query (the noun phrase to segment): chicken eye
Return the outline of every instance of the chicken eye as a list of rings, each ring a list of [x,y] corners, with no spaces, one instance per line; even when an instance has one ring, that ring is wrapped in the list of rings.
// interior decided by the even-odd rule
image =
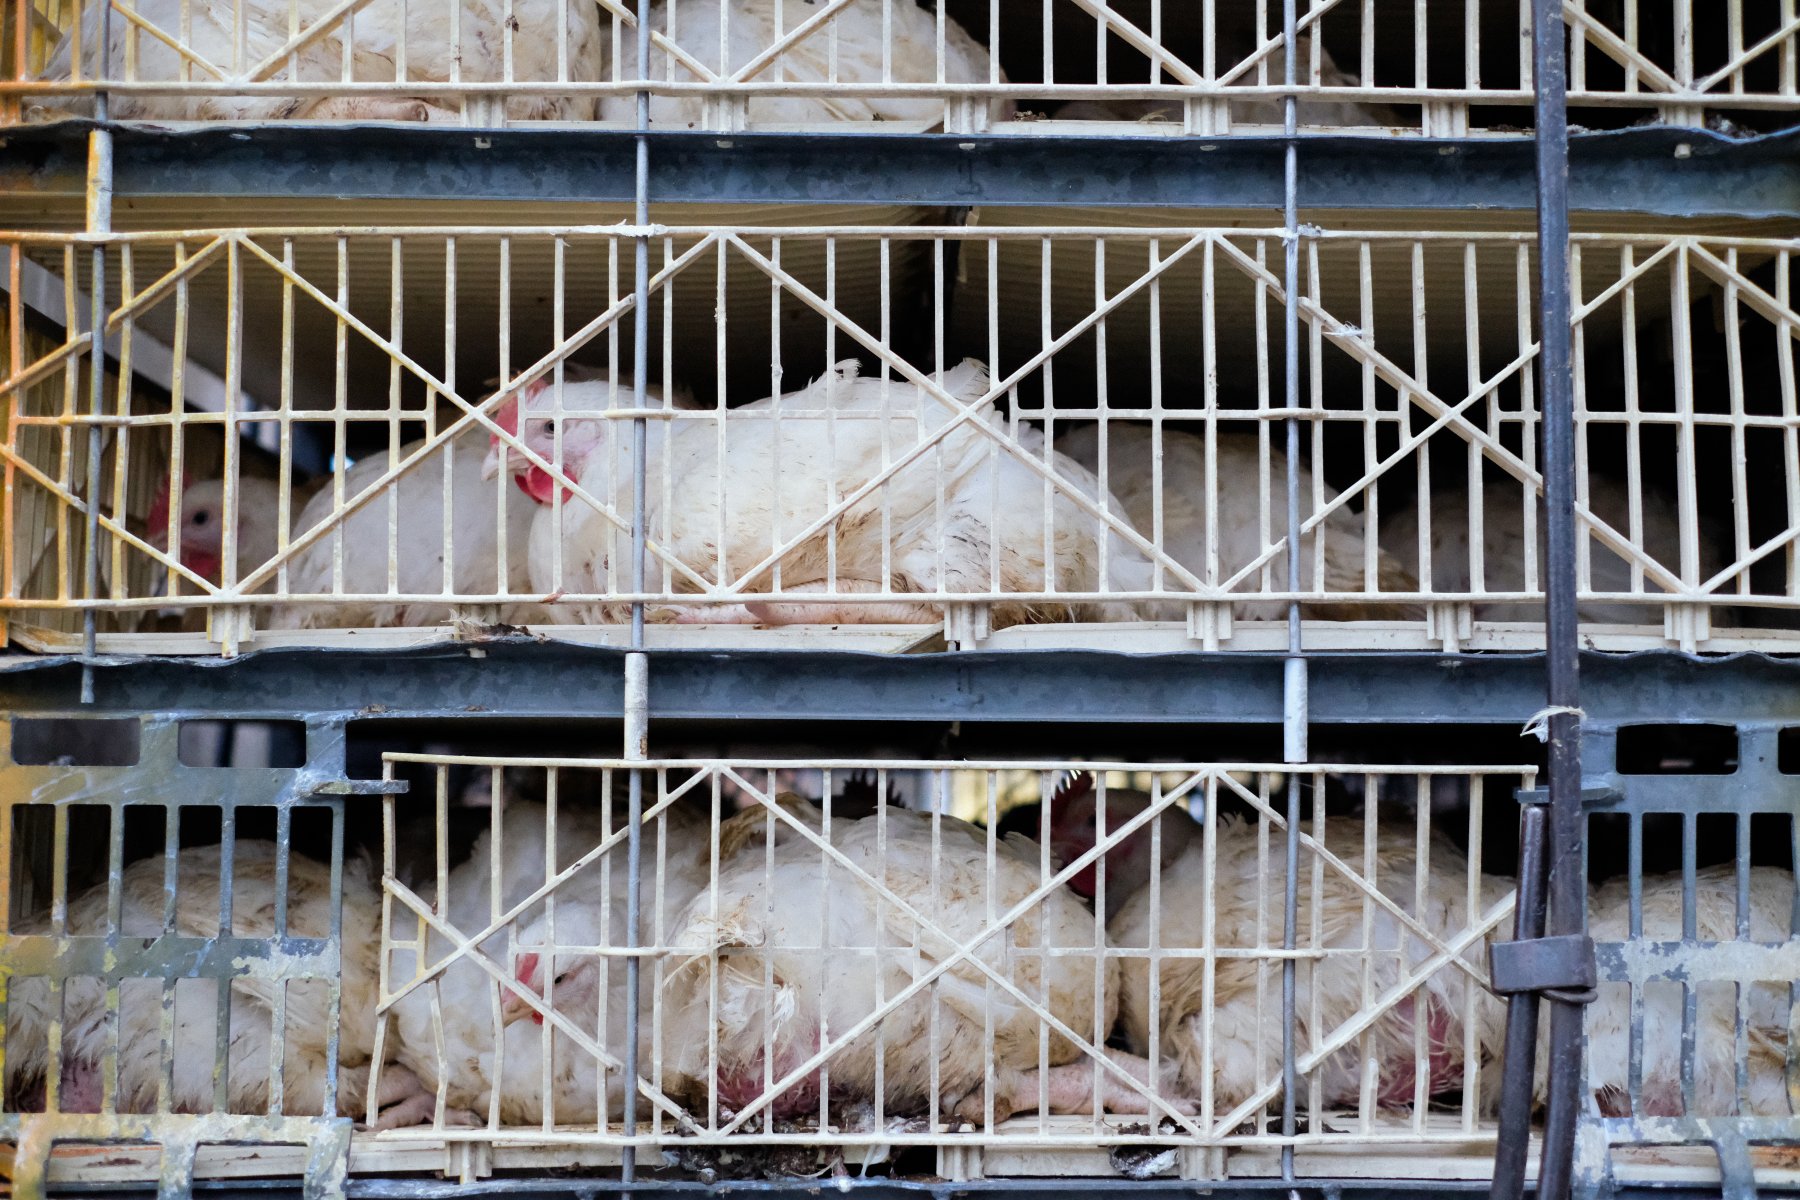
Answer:
[[[193,525],[204,527],[210,522],[210,515],[206,510],[202,510],[195,513],[192,518]]]

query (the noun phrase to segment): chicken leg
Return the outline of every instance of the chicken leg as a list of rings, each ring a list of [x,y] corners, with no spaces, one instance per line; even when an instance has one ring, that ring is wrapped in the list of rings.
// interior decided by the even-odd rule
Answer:
[[[996,1122],[1020,1112],[1037,1111],[1041,1098],[1046,1098],[1051,1114],[1092,1114],[1095,1096],[1096,1063],[1086,1056],[1077,1062],[1049,1068],[1046,1073],[1035,1070],[1021,1071],[1009,1082],[1000,1082],[993,1102]],[[1198,1103],[1175,1093],[1179,1078],[1174,1064],[1166,1064],[1161,1072],[1155,1072],[1148,1060],[1110,1047],[1104,1050],[1110,1062],[1149,1091],[1155,1091],[1170,1108],[1182,1113],[1198,1112]],[[1099,1097],[1102,1111],[1125,1114],[1149,1114],[1160,1110],[1151,1098],[1122,1079],[1113,1070],[1098,1071]],[[958,1118],[978,1125],[984,1117],[981,1093],[972,1093],[954,1107]],[[1040,1093],[1040,1074],[1046,1085]]]
[[[877,594],[887,590],[876,580],[842,579],[835,586],[823,580],[784,588],[781,599],[747,599],[743,604],[708,606],[676,606],[674,621],[681,624],[836,625],[867,624],[937,624],[942,618],[937,604],[900,600],[865,603],[824,600],[812,601],[787,599],[796,593],[834,591],[840,593]]]

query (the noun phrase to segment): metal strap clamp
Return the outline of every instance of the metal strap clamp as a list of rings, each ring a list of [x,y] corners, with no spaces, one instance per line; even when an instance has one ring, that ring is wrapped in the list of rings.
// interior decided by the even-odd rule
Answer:
[[[1503,995],[1526,992],[1538,992],[1551,999],[1573,1004],[1592,1003],[1597,997],[1597,972],[1593,940],[1585,935],[1566,935],[1492,943],[1489,948],[1489,969],[1492,990]]]

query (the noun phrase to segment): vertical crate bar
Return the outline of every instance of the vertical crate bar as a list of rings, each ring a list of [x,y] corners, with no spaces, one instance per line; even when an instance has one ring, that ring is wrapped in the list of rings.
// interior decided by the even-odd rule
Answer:
[[[94,703],[93,663],[97,653],[97,611],[91,606],[99,592],[99,544],[100,478],[103,454],[102,428],[106,350],[106,246],[102,240],[93,245],[90,287],[90,421],[86,430],[86,472],[84,482],[86,509],[82,598],[88,605],[83,612],[83,660],[79,697],[84,705]],[[103,87],[94,94],[95,127],[89,134],[86,192],[86,228],[91,235],[110,233],[113,183],[113,144],[108,122],[108,93]],[[110,3],[100,13],[100,60],[103,74],[109,61],[112,12]],[[126,431],[120,430],[120,454],[124,453]]]
[[[634,222],[638,228],[634,241],[634,417],[632,423],[632,592],[630,646],[625,672],[624,751],[627,760],[642,760],[647,752],[647,660],[644,649],[647,525],[646,505],[647,423],[649,296],[648,174],[649,170],[649,92],[641,87],[636,93]],[[621,1153],[621,1182],[630,1183],[636,1180],[637,1156],[635,1144],[638,1082],[641,961],[636,954],[626,955],[626,1043],[623,1056],[622,1133],[626,1141]],[[643,772],[634,769],[628,773],[626,948],[635,951],[639,947]],[[651,0],[637,0],[636,59],[642,76],[649,78]]]
[[[1297,193],[1298,23],[1297,0],[1283,0],[1284,78],[1284,267],[1284,404],[1290,415],[1284,420],[1287,584],[1290,594],[1300,591],[1303,560],[1300,537],[1300,423],[1296,414],[1300,405],[1299,286],[1299,231]],[[1295,1179],[1297,964],[1294,954],[1298,940],[1298,867],[1300,828],[1300,779],[1291,769],[1286,777],[1286,806],[1282,982],[1282,1124],[1281,1175],[1287,1182]],[[1291,597],[1287,607],[1288,652],[1283,684],[1284,761],[1292,765],[1307,760],[1307,665],[1303,650],[1300,601]]]

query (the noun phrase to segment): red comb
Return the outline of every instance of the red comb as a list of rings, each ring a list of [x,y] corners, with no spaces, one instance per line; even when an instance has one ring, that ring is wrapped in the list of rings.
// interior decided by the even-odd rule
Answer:
[[[523,953],[518,956],[515,977],[522,982],[528,982],[536,976],[539,967],[540,957],[538,953]]]
[[[493,411],[492,416],[495,423],[510,434],[517,436],[519,427],[518,399],[516,395],[510,397]],[[490,441],[496,444],[500,441],[497,434],[490,434]]]
[[[1053,812],[1056,808],[1093,793],[1094,788],[1094,777],[1090,771],[1072,771],[1057,787],[1051,797],[1050,802]]]
[[[160,530],[166,530],[170,514],[169,487],[169,474],[165,471],[154,488],[147,517],[147,528],[153,534]],[[184,471],[182,482],[184,492],[191,481],[190,473]]]

